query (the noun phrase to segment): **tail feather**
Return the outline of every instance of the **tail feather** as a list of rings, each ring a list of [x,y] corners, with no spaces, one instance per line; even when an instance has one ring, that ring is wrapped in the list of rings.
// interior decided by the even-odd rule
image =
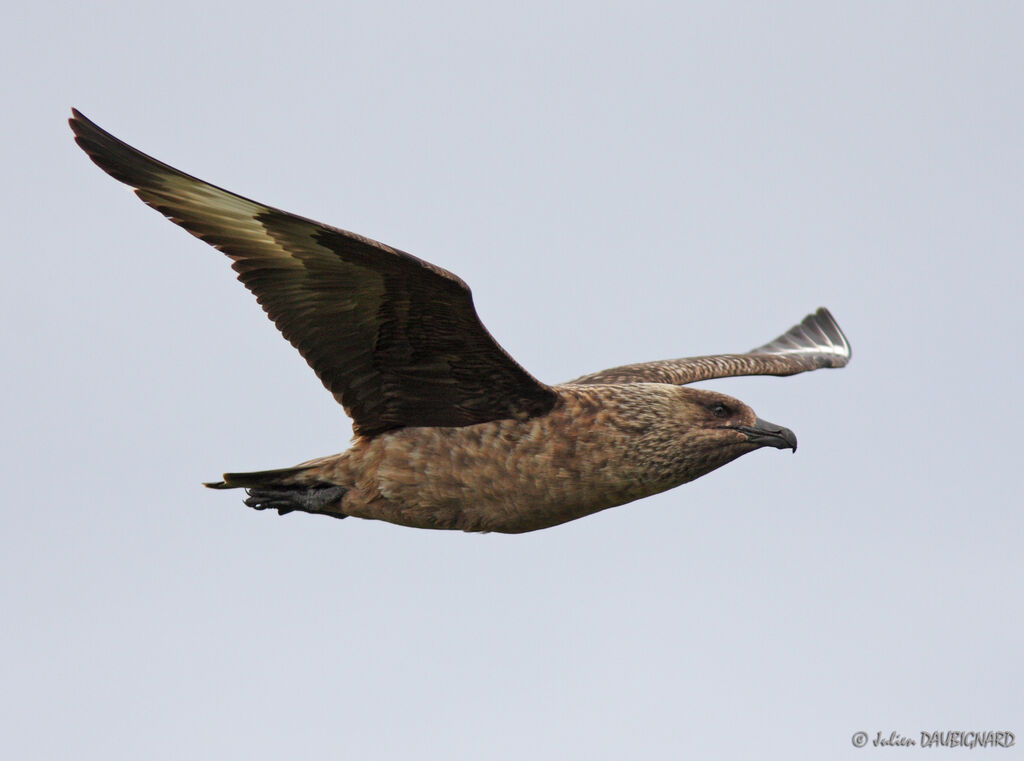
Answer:
[[[294,467],[250,472],[228,473],[223,474],[223,481],[207,482],[202,485],[212,489],[259,488],[273,486],[290,485],[296,483],[295,477],[309,470],[310,466],[298,466]]]

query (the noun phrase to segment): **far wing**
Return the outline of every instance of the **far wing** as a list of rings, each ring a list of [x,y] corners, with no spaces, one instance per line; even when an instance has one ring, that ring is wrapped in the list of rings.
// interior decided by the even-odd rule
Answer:
[[[683,385],[697,381],[732,376],[764,375],[785,376],[823,368],[838,368],[847,365],[851,355],[849,343],[829,311],[822,307],[782,335],[766,344],[743,354],[724,354],[666,360],[622,366],[586,375],[569,382],[576,385],[636,383],[646,382]]]

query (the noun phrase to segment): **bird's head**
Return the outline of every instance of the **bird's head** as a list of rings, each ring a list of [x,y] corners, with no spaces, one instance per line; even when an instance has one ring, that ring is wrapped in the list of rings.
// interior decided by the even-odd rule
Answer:
[[[796,451],[797,441],[793,432],[786,428],[760,419],[749,406],[734,398],[717,392],[680,386],[672,389],[671,403],[662,408],[664,419],[650,429],[650,435],[661,439],[662,452],[671,452],[672,463],[659,463],[673,472],[672,480],[681,483],[699,477],[747,453],[765,446]]]
[[[677,387],[678,399],[675,409],[688,431],[688,437],[696,443],[703,442],[708,445],[727,446],[743,446],[747,452],[765,446],[796,451],[797,441],[793,432],[786,428],[760,419],[749,406],[738,400],[724,394],[708,390]]]

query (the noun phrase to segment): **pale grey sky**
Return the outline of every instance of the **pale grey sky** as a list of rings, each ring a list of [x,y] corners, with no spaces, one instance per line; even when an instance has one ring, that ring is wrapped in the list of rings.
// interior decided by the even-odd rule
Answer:
[[[1018,3],[512,4],[184,3],[25,4],[5,12],[2,40],[5,166],[2,195],[7,277],[0,279],[5,517],[0,543],[0,757],[44,759],[668,759],[865,759],[920,751],[852,747],[855,731],[1010,730],[1022,736],[1018,748],[936,752],[944,757],[1020,758],[1024,723],[1020,459],[1024,208],[1023,6]],[[552,382],[624,362],[752,348],[823,304],[849,335],[855,355],[847,370],[709,383],[798,433],[800,452],[759,451],[681,489],[540,533],[508,537],[416,531],[379,523],[257,513],[198,484],[228,470],[273,468],[346,448],[349,421],[234,278],[224,258],[148,209],[77,150],[65,122],[72,105],[139,149],[233,191],[390,243],[452,270],[470,283],[486,326],[537,377]]]

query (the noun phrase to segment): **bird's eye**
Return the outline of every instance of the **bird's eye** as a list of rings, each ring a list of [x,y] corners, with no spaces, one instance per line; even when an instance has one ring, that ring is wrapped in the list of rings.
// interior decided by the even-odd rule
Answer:
[[[710,410],[715,417],[720,418],[725,418],[731,415],[731,411],[729,407],[721,403],[716,403],[710,407]]]

